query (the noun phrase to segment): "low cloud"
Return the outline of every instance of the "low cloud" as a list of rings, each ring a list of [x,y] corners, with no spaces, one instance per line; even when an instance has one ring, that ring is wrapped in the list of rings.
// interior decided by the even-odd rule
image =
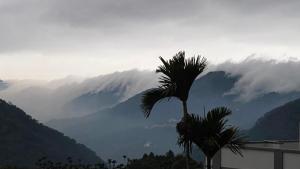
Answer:
[[[63,107],[68,102],[77,97],[87,93],[96,93],[103,90],[112,90],[120,88],[122,89],[119,94],[120,102],[125,100],[140,92],[153,87],[157,85],[157,76],[153,71],[148,71],[128,70],[130,71],[117,72],[110,74],[84,79],[71,76],[61,79],[50,81],[22,80],[7,81],[10,85],[2,90],[0,90],[0,97],[17,105],[38,120],[45,121],[55,118],[65,118],[65,116],[69,117],[69,112],[64,112]]]
[[[148,143],[147,141],[144,145],[145,148],[148,148],[152,146],[152,143],[148,141]]]
[[[161,47],[159,54],[169,50],[178,50],[192,45],[194,50],[200,47],[207,51],[216,51],[216,46],[220,47],[224,45],[228,51],[226,44],[233,43],[252,45],[258,43],[264,47],[268,44],[283,46],[288,43],[297,47],[299,43],[298,20],[300,15],[299,10],[300,2],[296,0],[279,1],[275,0],[191,0],[184,1],[176,0],[60,0],[0,0],[0,53],[11,53],[23,51],[32,51],[53,56],[54,51],[66,57],[66,53],[74,52],[71,56],[77,53],[78,48],[90,55],[92,49],[97,55],[102,54],[105,58],[105,50],[111,51],[116,49],[116,45],[125,46],[135,51],[141,48],[148,48],[138,54],[150,52]],[[120,58],[124,57],[124,53],[119,55],[110,57]],[[133,51],[125,54],[132,55]]]
[[[229,61],[219,65],[215,68],[218,70],[224,70],[233,76],[239,76],[241,77],[235,85],[233,89],[226,94],[236,94],[240,95],[240,99],[245,101],[250,100],[256,97],[266,93],[272,92],[285,93],[297,91],[300,91],[300,60],[293,58],[289,58],[281,61],[270,59],[263,59],[253,55],[242,61],[237,63],[231,62]]]
[[[181,120],[175,119],[171,118],[173,119],[169,119],[166,123],[158,124],[154,124],[150,126],[146,126],[145,129],[149,129],[162,128],[172,128],[176,127],[176,124]]]
[[[83,94],[90,92],[96,92],[107,89],[112,89],[118,87],[125,89],[120,95],[120,101],[123,101],[144,90],[157,86],[157,81],[158,75],[151,71],[147,71],[129,70],[131,71],[118,72],[106,75],[103,75],[91,78],[77,78],[72,76],[62,79],[51,81],[32,81],[26,80],[4,81],[9,84],[7,88],[3,88],[0,92],[0,97],[14,103],[39,120],[45,121],[55,118],[62,118],[63,114],[61,109],[63,105],[73,99]],[[232,76],[240,76],[240,78],[231,90],[223,94],[235,94],[239,95],[239,99],[243,101],[247,101],[269,92],[287,93],[289,92],[300,91],[300,60],[293,58],[285,59],[280,61],[271,59],[264,59],[258,56],[254,55],[240,62],[234,62],[228,61],[219,65],[211,66],[208,71],[219,70],[223,70]],[[145,127],[149,129],[169,127],[174,127],[179,119],[170,119],[167,122]]]

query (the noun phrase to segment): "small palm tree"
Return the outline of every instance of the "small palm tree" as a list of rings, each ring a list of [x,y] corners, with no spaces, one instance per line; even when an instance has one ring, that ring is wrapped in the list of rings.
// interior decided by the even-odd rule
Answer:
[[[112,165],[113,163],[112,168],[114,169],[117,162],[116,160],[112,160]]]
[[[211,169],[211,161],[214,156],[219,150],[225,146],[227,146],[233,153],[242,155],[240,149],[244,141],[244,137],[239,134],[239,129],[235,127],[227,125],[227,121],[226,117],[233,113],[228,108],[224,107],[221,107],[210,110],[204,117],[193,115],[189,116],[187,121],[182,121],[177,124],[177,131],[180,135],[179,140],[179,145],[184,145],[188,137],[189,141],[197,145],[202,151],[206,156],[207,164],[207,169]],[[188,127],[188,136],[186,133],[186,127]]]
[[[126,158],[127,160],[127,156],[125,155],[122,156],[124,160],[124,165],[128,164],[127,163]]]
[[[207,63],[206,59],[200,56],[193,57],[189,58],[185,58],[185,53],[186,52],[182,51],[178,53],[170,60],[164,60],[161,56],[160,59],[162,63],[156,70],[156,73],[162,73],[162,75],[159,79],[159,87],[151,89],[147,91],[143,94],[141,107],[143,111],[146,118],[150,115],[151,111],[156,103],[164,99],[174,97],[178,99],[182,102],[183,112],[183,119],[186,119],[188,116],[187,102],[189,94],[190,89],[193,83],[198,76],[203,72],[206,67]],[[189,157],[190,144],[186,144],[185,146],[187,162],[187,169],[189,169],[188,161]]]
[[[108,159],[109,169],[111,169],[112,159]]]

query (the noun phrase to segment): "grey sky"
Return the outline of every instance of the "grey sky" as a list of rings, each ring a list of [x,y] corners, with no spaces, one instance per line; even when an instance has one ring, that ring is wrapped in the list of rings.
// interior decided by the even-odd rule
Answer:
[[[228,60],[238,61],[254,53],[262,57],[269,57],[279,59],[284,59],[288,57],[299,58],[300,52],[298,46],[300,42],[300,11],[300,2],[293,0],[278,1],[274,0],[140,0],[24,0],[0,0],[0,78],[38,78],[43,79],[63,77],[71,74],[83,76],[90,76],[134,68],[145,69],[153,69],[159,62],[157,56],[170,57],[180,50],[186,50],[189,55],[200,54],[205,56],[213,63],[218,63]]]

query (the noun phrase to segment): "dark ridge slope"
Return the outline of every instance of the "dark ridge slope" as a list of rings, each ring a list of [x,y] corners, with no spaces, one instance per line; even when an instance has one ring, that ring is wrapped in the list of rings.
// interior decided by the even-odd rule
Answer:
[[[287,103],[282,106],[276,108],[267,113],[261,118],[259,119],[253,128],[249,131],[249,135],[251,139],[256,140],[272,139],[277,140],[297,140],[298,138],[298,133],[300,118],[300,99],[298,99]]]
[[[0,165],[33,166],[36,161],[41,157],[46,156],[50,159],[56,161],[65,161],[67,157],[71,157],[75,159],[81,159],[85,163],[89,163],[100,162],[100,160],[95,153],[90,150],[83,145],[76,143],[76,141],[65,136],[61,133],[55,130],[45,126],[33,119],[23,111],[17,107],[4,101],[0,99]]]

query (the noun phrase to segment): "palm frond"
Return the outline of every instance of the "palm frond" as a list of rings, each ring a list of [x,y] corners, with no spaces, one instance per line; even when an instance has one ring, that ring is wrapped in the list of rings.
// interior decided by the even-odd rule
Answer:
[[[148,118],[151,112],[151,111],[156,103],[161,100],[165,98],[170,97],[166,91],[165,89],[161,88],[154,88],[147,90],[144,94],[143,92],[142,99],[141,108],[144,113],[145,117]]]
[[[185,53],[186,52],[182,51],[176,54],[172,59],[166,60],[164,60],[161,56],[160,59],[163,65],[161,65],[156,69],[156,73],[162,73],[162,75],[159,79],[160,86],[173,92],[173,96],[178,98],[183,101],[187,100],[189,93],[191,87],[194,81],[198,76],[200,74],[203,72],[207,65],[207,62],[205,58],[201,58],[201,56],[193,57],[189,58],[185,58]]]
[[[206,119],[209,121],[215,122],[224,121],[224,119],[228,116],[232,114],[232,111],[229,109],[225,107],[219,107],[215,108],[209,111],[206,116]]]
[[[204,117],[197,116],[192,114],[186,122],[188,124],[184,124],[184,120],[181,125],[177,125],[177,131],[179,134],[179,141],[180,145],[184,145],[194,143],[202,150],[204,154],[212,158],[214,154],[223,147],[226,146],[234,153],[242,155],[242,153],[240,149],[244,142],[244,138],[240,134],[238,128],[227,125],[227,121],[226,117],[232,113],[231,110],[225,107],[219,107],[209,111]],[[184,126],[185,128],[181,127]]]
[[[234,154],[240,154],[238,155],[243,156],[241,150],[241,149],[243,145],[246,141],[246,137],[240,134],[240,132],[238,128],[234,127],[231,127],[223,131],[220,135],[220,143],[221,147],[227,146]]]

